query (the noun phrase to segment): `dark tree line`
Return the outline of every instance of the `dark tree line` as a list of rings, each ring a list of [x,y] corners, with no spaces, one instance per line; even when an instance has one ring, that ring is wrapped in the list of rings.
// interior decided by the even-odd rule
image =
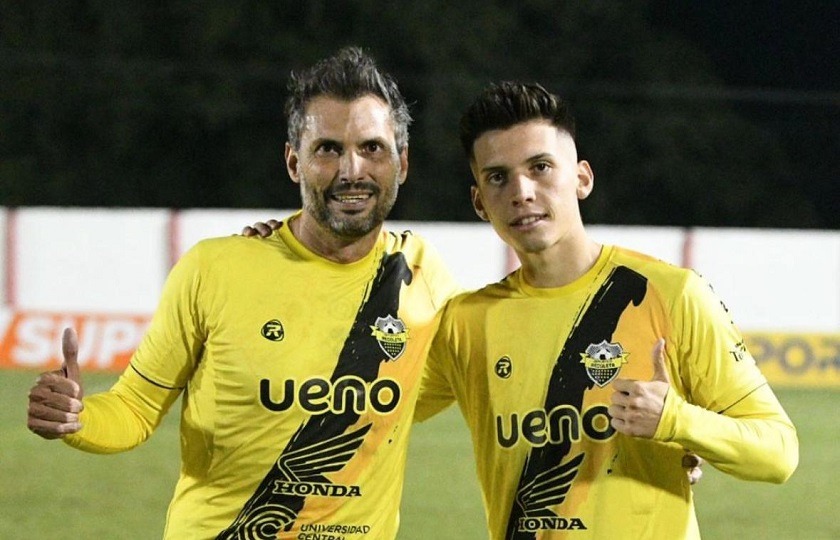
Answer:
[[[696,46],[658,22],[667,17],[668,2],[560,2],[545,0],[470,3],[439,0],[406,3],[357,0],[163,2],[15,1],[0,2],[0,205],[144,206],[149,207],[294,207],[300,204],[296,187],[288,180],[282,160],[285,129],[282,110],[288,74],[350,43],[366,47],[398,80],[411,103],[415,122],[411,130],[409,178],[392,217],[400,219],[474,220],[468,201],[469,172],[456,140],[458,114],[487,82],[500,79],[536,80],[569,99],[578,118],[580,155],[591,162],[596,173],[596,191],[583,207],[587,221],[600,223],[840,228],[838,105],[836,97],[813,101],[764,99],[761,95],[733,96],[707,57]]]

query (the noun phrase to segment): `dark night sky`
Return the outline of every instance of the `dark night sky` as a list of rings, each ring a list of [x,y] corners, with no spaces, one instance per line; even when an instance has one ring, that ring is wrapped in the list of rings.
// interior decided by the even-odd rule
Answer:
[[[762,1],[747,0],[725,1],[698,0],[689,2],[662,1],[657,3],[655,20],[701,48],[714,64],[718,73],[730,86],[825,92],[840,92],[840,0]]]
[[[807,196],[819,216],[819,226],[840,230],[840,81],[840,0],[763,1],[745,0],[726,1],[716,0],[675,1],[656,0],[653,11],[655,24],[695,45],[706,55],[727,90],[737,96],[734,104],[740,113],[768,129],[783,143],[796,169],[806,181],[800,181],[796,188]]]

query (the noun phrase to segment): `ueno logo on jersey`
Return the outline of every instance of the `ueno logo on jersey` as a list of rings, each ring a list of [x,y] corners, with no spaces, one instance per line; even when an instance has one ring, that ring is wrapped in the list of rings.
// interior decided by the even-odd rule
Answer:
[[[594,405],[581,412],[571,405],[560,405],[549,411],[542,409],[534,409],[521,415],[515,412],[508,416],[496,415],[496,432],[498,444],[504,448],[511,448],[522,438],[530,445],[539,447],[549,444],[558,444],[566,441],[579,442],[584,434],[594,441],[606,441],[616,433],[610,422],[607,405]]]
[[[320,414],[328,411],[337,414],[350,410],[360,414],[370,411],[382,414],[390,413],[398,406],[401,396],[401,389],[398,382],[391,378],[380,378],[369,383],[356,376],[343,376],[334,381],[316,377],[306,379],[299,383],[294,379],[285,379],[280,385],[280,391],[270,379],[261,379],[259,396],[261,404],[267,409],[274,412],[286,411],[295,404],[307,413]]]

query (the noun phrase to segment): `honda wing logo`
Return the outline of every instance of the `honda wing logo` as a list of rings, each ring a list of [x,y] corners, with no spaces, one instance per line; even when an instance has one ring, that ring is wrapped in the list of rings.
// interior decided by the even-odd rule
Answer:
[[[548,508],[564,502],[584,458],[584,452],[571,459],[537,475],[534,480],[522,487],[516,494],[516,503],[522,507],[524,516],[519,519],[518,530],[531,532],[547,529],[561,530],[568,529],[587,529],[579,518],[562,518]]]
[[[363,441],[372,424],[363,428],[322,441],[281,456],[277,462],[282,478],[275,480],[273,493],[303,496],[349,497],[360,496],[359,486],[347,486],[330,483],[324,475],[342,469],[353,456]]]

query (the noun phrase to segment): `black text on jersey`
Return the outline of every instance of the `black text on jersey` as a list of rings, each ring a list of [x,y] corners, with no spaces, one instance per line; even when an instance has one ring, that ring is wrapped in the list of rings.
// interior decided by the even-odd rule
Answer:
[[[549,444],[559,444],[565,442],[577,442],[581,440],[581,429],[585,435],[594,440],[605,441],[615,434],[615,430],[610,424],[610,418],[605,405],[597,405],[587,408],[582,414],[575,408],[569,405],[560,405],[548,412],[543,409],[536,409],[523,414],[520,421],[519,413],[511,413],[509,420],[502,415],[496,415],[496,431],[498,444],[506,449],[515,445],[521,436],[530,445],[539,447]]]
[[[275,399],[276,388],[269,379],[261,379],[260,384],[260,402],[267,409],[274,412],[287,411],[293,404],[297,404],[304,411],[315,414],[320,414],[328,411],[338,414],[351,410],[358,414],[372,411],[381,414],[391,413],[398,405],[401,395],[401,388],[396,380],[389,378],[379,378],[369,383],[358,377],[352,376],[343,376],[333,382],[317,377],[304,380],[297,388],[295,379],[287,379],[282,382],[282,393],[279,400]]]

